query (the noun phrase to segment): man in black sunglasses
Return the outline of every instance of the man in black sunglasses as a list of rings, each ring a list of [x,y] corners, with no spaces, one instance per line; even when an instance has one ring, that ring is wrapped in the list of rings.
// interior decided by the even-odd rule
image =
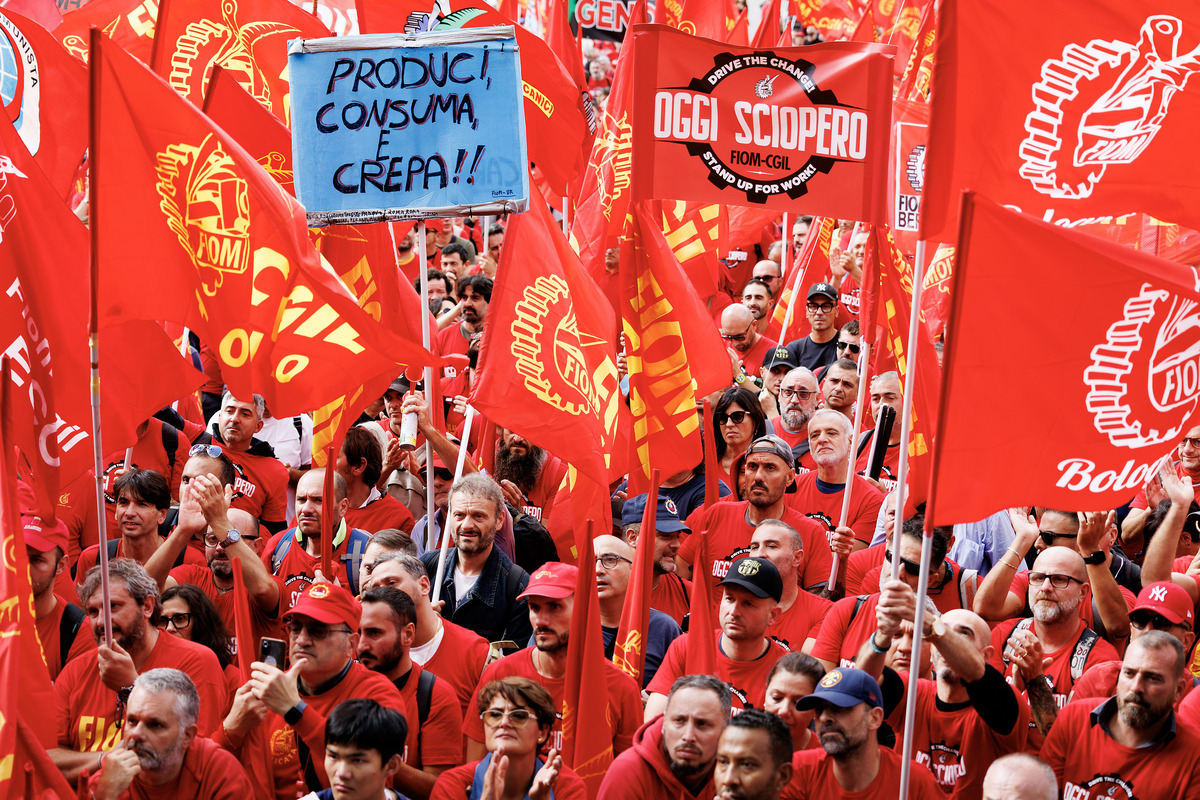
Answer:
[[[753,378],[759,378],[764,370],[766,361],[777,345],[775,341],[760,334],[756,329],[755,318],[750,309],[740,303],[734,303],[723,310],[721,317],[720,334],[726,346],[734,351],[746,376]]]

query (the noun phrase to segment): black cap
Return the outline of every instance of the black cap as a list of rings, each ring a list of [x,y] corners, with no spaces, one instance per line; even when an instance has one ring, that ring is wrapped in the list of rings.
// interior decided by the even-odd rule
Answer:
[[[745,589],[755,596],[764,599],[770,597],[779,603],[783,590],[783,581],[777,568],[767,559],[759,557],[745,557],[735,561],[729,569],[725,577],[718,585],[734,585]]]
[[[773,350],[767,365],[767,370],[772,371],[778,367],[786,367],[790,370],[800,366],[798,359],[787,346],[778,346]]]
[[[813,285],[810,289],[807,296],[810,299],[815,296],[824,296],[835,302],[839,300],[838,292],[830,283],[821,282]]]

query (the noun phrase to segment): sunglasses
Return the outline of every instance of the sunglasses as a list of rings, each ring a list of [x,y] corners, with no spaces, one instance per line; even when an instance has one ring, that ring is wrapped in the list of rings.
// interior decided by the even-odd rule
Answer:
[[[215,444],[196,444],[191,447],[189,451],[189,457],[195,457],[201,455],[206,455],[211,458],[219,458],[223,452],[221,447]]]
[[[844,349],[853,354],[859,354],[861,349],[860,345],[839,341],[835,347],[840,350]]]
[[[740,342],[744,341],[747,337],[750,331],[750,327],[753,327],[753,323],[743,333],[737,334],[727,334],[723,332],[720,334],[722,339],[727,341]]]
[[[920,572],[920,564],[900,557],[900,562],[905,572],[912,576],[919,576]],[[891,563],[893,557],[890,550],[885,550],[885,565]],[[936,570],[931,568],[931,572]]]
[[[453,480],[453,472],[447,468],[434,467],[434,475],[444,481],[448,481]]]
[[[1042,541],[1047,547],[1054,546],[1055,539],[1065,539],[1073,541],[1078,539],[1077,534],[1064,534],[1047,531],[1039,531],[1039,536]]]
[[[721,412],[717,412],[714,417],[717,425],[724,425],[731,421],[734,425],[739,425],[745,420],[748,412],[740,410],[731,413]]]
[[[1161,615],[1153,614],[1138,613],[1129,617],[1130,623],[1132,627],[1140,631],[1148,628],[1159,631],[1168,631],[1177,625]]]

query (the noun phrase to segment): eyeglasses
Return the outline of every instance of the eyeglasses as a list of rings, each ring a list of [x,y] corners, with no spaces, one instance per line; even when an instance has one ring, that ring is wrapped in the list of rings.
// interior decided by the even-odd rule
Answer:
[[[1132,627],[1140,631],[1148,628],[1160,631],[1168,631],[1177,625],[1161,615],[1157,614],[1149,614],[1137,613],[1134,615],[1130,615],[1129,619]],[[1183,627],[1188,628],[1184,624]]]
[[[834,308],[834,303],[830,302],[816,303],[809,301],[806,305],[807,310],[813,312],[821,311],[819,312],[830,313]]]
[[[191,617],[191,613],[179,613],[170,615],[163,614],[160,618],[159,627],[165,629],[172,625],[177,630],[182,630],[188,628],[190,624]]]
[[[196,444],[191,447],[189,451],[189,457],[193,457],[201,455],[206,455],[211,458],[219,458],[222,454],[222,449],[219,445],[213,444]]]
[[[1193,449],[1200,450],[1200,438],[1184,438],[1181,442],[1180,447],[1189,446]]]
[[[453,480],[453,472],[446,468],[434,468],[434,475],[444,481],[448,481]]]
[[[861,349],[860,345],[841,341],[836,344],[837,349],[845,349],[852,354],[858,355]]]
[[[751,323],[743,333],[737,334],[727,334],[723,332],[720,333],[722,339],[727,341],[740,342],[744,341],[747,337],[754,323]]]
[[[331,628],[325,625],[313,625],[292,621],[284,622],[284,628],[290,636],[295,637],[299,636],[302,631],[307,631],[308,637],[314,642],[323,640],[327,638],[332,634],[337,633],[350,634],[354,632],[347,628]]]
[[[479,715],[486,726],[494,728],[500,726],[506,718],[515,726],[521,726],[535,717],[534,713],[528,709],[518,708],[506,711],[498,709],[487,709]]]
[[[1047,579],[1055,589],[1062,589],[1066,588],[1073,582],[1081,584],[1084,582],[1073,576],[1062,574],[1053,574],[1037,572],[1029,572],[1028,575],[1031,586],[1036,587],[1042,585]]]
[[[803,401],[804,401],[818,393],[815,391],[800,390],[788,388],[780,388],[780,395],[786,398],[793,397],[797,397]]]
[[[209,533],[204,536],[204,543],[206,547],[212,548],[216,548],[220,546],[220,542],[214,534]],[[258,535],[241,534],[241,540],[249,543],[260,538]]]
[[[718,412],[713,416],[718,426],[731,422],[736,425],[740,425],[745,419],[748,413],[744,409],[730,413],[722,412]]]
[[[1044,544],[1049,547],[1054,545],[1055,539],[1068,539],[1073,541],[1078,539],[1077,534],[1063,534],[1050,531],[1039,531],[1039,536]]]
[[[633,564],[632,560],[613,554],[607,554],[596,557],[596,562],[602,566],[606,570],[611,570],[615,568],[622,562]]]
[[[905,572],[912,576],[919,576],[920,572],[920,564],[901,557],[900,562]],[[890,550],[885,550],[885,564],[890,564],[893,557]],[[934,568],[931,564],[931,573],[936,572],[940,565]]]

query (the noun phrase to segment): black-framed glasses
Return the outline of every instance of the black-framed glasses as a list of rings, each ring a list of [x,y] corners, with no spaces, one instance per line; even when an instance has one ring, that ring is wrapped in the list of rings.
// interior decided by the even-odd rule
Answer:
[[[817,393],[816,391],[801,390],[788,388],[780,388],[780,395],[786,398],[793,397],[797,397],[803,401],[805,401]]]
[[[335,633],[350,634],[354,632],[348,628],[332,628],[323,624],[315,625],[302,623],[294,620],[290,620],[284,623],[284,630],[292,637],[299,636],[302,631],[307,631],[308,637],[314,642],[323,640]]]
[[[1074,541],[1078,538],[1077,534],[1065,534],[1048,531],[1039,531],[1039,536],[1044,544],[1048,547],[1053,546],[1056,539],[1066,539]]]
[[[223,451],[219,445],[213,444],[194,444],[189,451],[189,457],[193,457],[201,455],[206,455],[211,458],[217,459],[222,455]]]
[[[177,630],[182,630],[190,627],[191,613],[164,614],[160,615],[159,627],[165,629],[172,625]]]
[[[860,345],[842,341],[838,341],[836,347],[838,350],[844,349],[852,354],[856,355],[860,353],[861,349]]]
[[[1028,575],[1031,586],[1036,587],[1041,586],[1047,579],[1055,589],[1063,589],[1068,587],[1072,582],[1082,584],[1083,581],[1073,576],[1062,574],[1058,574],[1035,572],[1029,572]]]
[[[632,560],[620,556],[615,554],[605,554],[596,557],[596,562],[602,566],[606,570],[611,570],[615,568],[622,562],[633,564]]]
[[[746,418],[748,412],[741,410],[729,413],[723,412],[718,412],[713,416],[718,426],[731,422],[736,425],[740,425]]]
[[[1137,630],[1141,631],[1148,628],[1160,631],[1168,631],[1177,625],[1161,615],[1143,612],[1135,612],[1129,616],[1131,626]]]
[[[727,334],[721,331],[720,335],[723,340],[735,342],[741,342],[745,340],[753,327],[754,323],[752,322],[745,331],[739,334]]]
[[[535,715],[532,711],[522,708],[517,708],[506,711],[499,709],[488,709],[480,713],[480,717],[484,724],[493,728],[500,726],[506,718],[515,726],[521,726],[533,719]]]
[[[828,301],[821,303],[817,303],[810,301],[806,304],[807,310],[813,312],[821,311],[819,312],[830,313],[835,307],[834,303]]]

